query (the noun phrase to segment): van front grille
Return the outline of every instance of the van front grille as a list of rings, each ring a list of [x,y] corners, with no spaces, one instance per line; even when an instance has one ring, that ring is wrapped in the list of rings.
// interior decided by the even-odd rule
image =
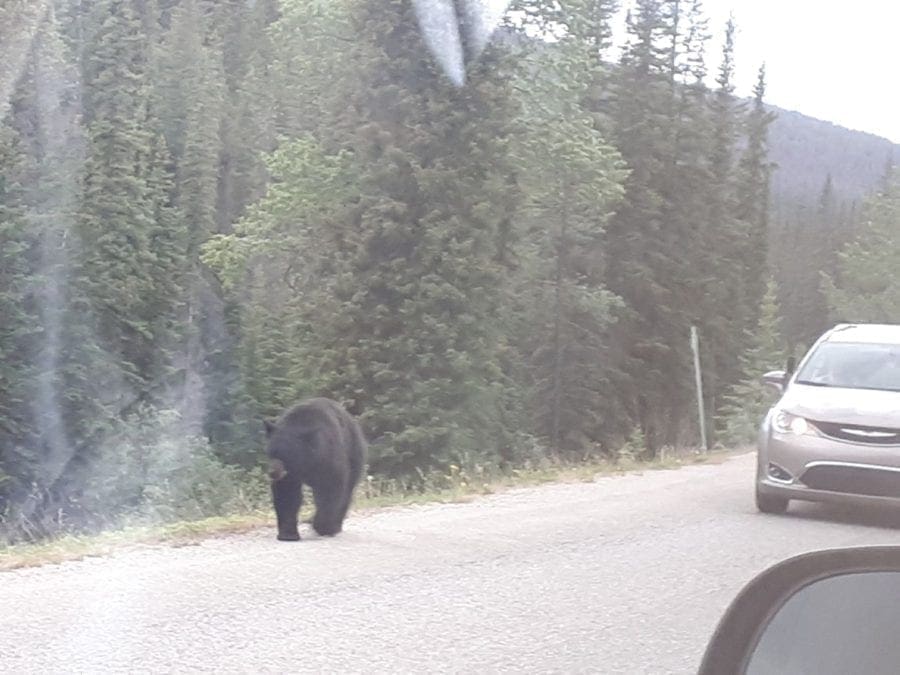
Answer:
[[[825,435],[834,439],[856,443],[876,445],[900,445],[900,429],[864,426],[829,422],[812,421],[813,425]]]

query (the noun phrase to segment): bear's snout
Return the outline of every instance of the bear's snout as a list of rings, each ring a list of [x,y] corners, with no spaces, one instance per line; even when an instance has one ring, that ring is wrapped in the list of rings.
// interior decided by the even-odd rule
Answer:
[[[283,479],[287,472],[283,463],[280,459],[269,459],[269,469],[268,474],[273,483]]]

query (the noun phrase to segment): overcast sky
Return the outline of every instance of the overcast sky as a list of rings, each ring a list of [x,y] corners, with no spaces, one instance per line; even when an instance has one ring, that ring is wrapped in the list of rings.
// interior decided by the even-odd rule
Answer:
[[[900,0],[702,0],[713,37],[709,45],[708,65],[713,79],[719,63],[724,26],[730,13],[734,14],[738,29],[736,40],[736,82],[738,95],[750,95],[760,63],[765,62],[767,67],[767,102],[850,128],[870,132],[900,143],[900,89],[897,85],[900,68]],[[619,45],[624,35],[625,12],[636,0],[621,0],[622,11],[614,28]],[[499,16],[510,0],[469,0],[489,6]]]
[[[900,143],[900,11],[900,3],[895,0],[854,0],[839,3],[832,0],[705,0],[704,4],[716,39],[710,46],[710,68],[718,67],[722,28],[730,11],[734,12],[739,31],[736,42],[737,81],[739,94],[749,94],[760,62],[766,61],[768,86],[767,99],[769,103],[852,128],[873,133]]]

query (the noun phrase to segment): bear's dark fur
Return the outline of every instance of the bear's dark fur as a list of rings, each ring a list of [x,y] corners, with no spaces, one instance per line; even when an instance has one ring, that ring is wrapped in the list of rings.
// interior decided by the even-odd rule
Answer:
[[[272,485],[273,503],[277,519],[279,540],[296,541],[300,539],[298,528],[298,515],[302,502],[302,486],[307,485],[312,489],[316,509],[312,524],[315,531],[321,535],[333,535],[340,532],[351,501],[353,491],[362,474],[366,455],[366,440],[356,420],[337,402],[324,398],[314,398],[298,404],[288,410],[276,421],[266,421],[267,447]]]

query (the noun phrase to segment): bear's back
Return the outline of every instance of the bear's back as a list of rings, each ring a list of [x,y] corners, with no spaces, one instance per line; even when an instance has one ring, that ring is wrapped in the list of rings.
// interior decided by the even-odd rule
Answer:
[[[296,404],[286,411],[279,421],[279,426],[303,432],[313,430],[324,425],[333,424],[338,422],[335,408],[337,404],[327,399],[321,398],[314,398]]]
[[[315,454],[322,453],[329,454],[353,446],[356,440],[355,422],[345,410],[335,401],[324,398],[313,398],[297,404],[284,413],[277,426],[293,438],[315,438],[318,442],[314,444],[319,447],[310,447],[306,449]]]

